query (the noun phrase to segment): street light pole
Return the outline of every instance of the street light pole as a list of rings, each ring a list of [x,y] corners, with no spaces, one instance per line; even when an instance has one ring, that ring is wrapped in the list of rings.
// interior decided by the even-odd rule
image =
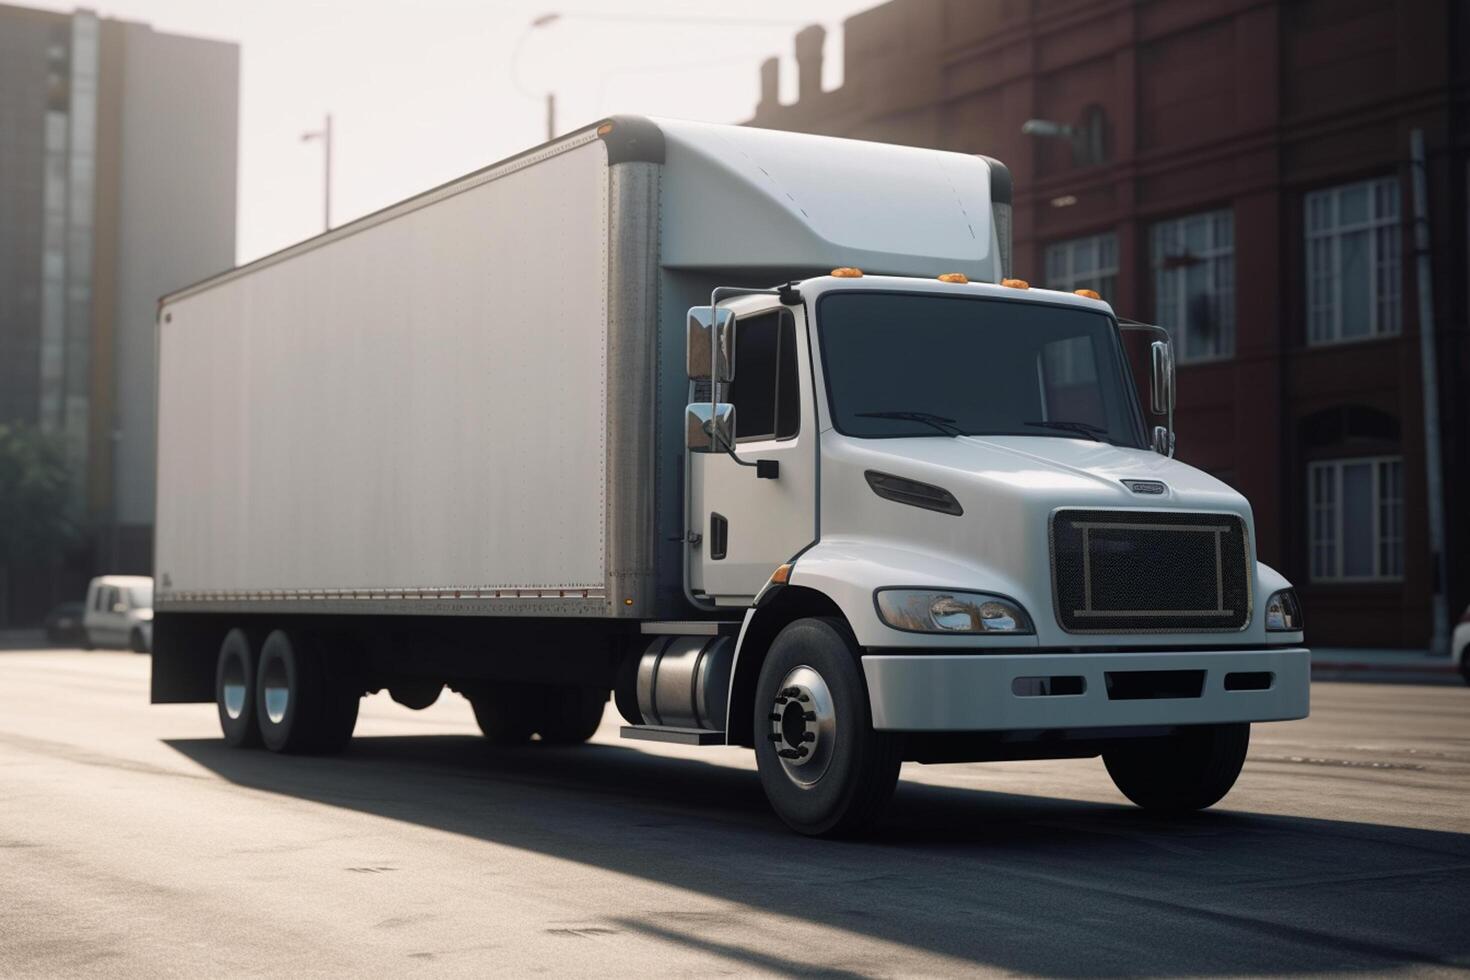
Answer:
[[[324,232],[332,228],[331,211],[332,165],[333,133],[331,113],[326,113],[323,128],[319,130],[304,132],[301,137],[303,142],[322,140],[324,148],[324,180],[323,203]]]

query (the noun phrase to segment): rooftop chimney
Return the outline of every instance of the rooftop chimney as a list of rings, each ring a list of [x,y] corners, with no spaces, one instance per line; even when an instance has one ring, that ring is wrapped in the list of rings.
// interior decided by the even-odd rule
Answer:
[[[771,110],[779,105],[780,97],[779,87],[780,65],[779,57],[771,57],[762,62],[760,69],[760,95],[757,111]]]
[[[826,30],[819,24],[814,24],[800,30],[795,37],[796,60],[798,67],[798,99],[803,100],[821,95],[822,87],[823,52]]]

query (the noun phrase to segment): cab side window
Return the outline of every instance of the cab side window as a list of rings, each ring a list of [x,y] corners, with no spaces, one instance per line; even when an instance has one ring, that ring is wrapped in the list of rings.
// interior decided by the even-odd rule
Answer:
[[[736,435],[738,443],[795,437],[799,429],[799,390],[794,320],[789,311],[782,310],[738,320],[736,326],[736,360],[735,381],[728,386],[726,399],[735,406]]]

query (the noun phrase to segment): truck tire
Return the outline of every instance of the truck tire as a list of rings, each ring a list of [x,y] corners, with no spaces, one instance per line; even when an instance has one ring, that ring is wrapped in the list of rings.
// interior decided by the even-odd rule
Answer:
[[[221,645],[217,659],[216,680],[216,702],[220,724],[226,743],[234,747],[258,747],[261,743],[261,733],[256,721],[256,671],[255,656],[248,638],[243,630],[236,628],[227,633]]]
[[[1103,752],[1104,763],[1117,788],[1131,801],[1144,809],[1165,813],[1182,813],[1210,807],[1224,797],[1234,785],[1247,754],[1250,729],[1249,723],[1190,726],[1169,737],[1138,739]]]
[[[130,635],[130,648],[132,652],[141,654],[150,652],[148,646],[140,629],[133,629]]]
[[[895,788],[902,759],[902,747],[899,735],[873,731],[866,688],[860,668],[858,648],[840,619],[810,618],[789,623],[774,640],[760,671],[754,702],[755,751],[761,783],[774,810],[789,827],[807,836],[854,836],[871,828],[881,816]]]
[[[538,729],[543,741],[551,744],[568,745],[584,743],[596,732],[603,718],[608,692],[599,688],[576,686],[547,688]]]
[[[465,693],[471,703],[476,721],[486,739],[492,744],[498,746],[510,746],[521,745],[529,741],[534,733],[534,706],[528,704],[524,689],[502,687]]]
[[[272,751],[288,753],[333,753],[341,751],[350,739],[357,717],[360,699],[355,689],[329,675],[321,641],[276,629],[268,635],[261,649],[257,671],[256,694],[256,713],[263,743]]]

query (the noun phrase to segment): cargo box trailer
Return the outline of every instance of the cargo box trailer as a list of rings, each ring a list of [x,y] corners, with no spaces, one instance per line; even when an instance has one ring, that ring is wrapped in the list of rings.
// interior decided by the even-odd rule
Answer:
[[[628,738],[752,747],[772,807],[803,834],[848,834],[872,825],[891,794],[901,763],[1101,756],[1122,792],[1141,805],[1167,811],[1208,807],[1230,789],[1244,759],[1250,723],[1306,716],[1309,670],[1299,607],[1288,582],[1256,559],[1249,504],[1231,488],[1173,458],[1174,367],[1168,331],[1120,318],[1096,294],[1031,288],[1009,269],[1011,180],[1003,165],[987,157],[744,128],[616,116],[164,298],[160,304],[153,701],[214,701],[228,742],[285,751],[337,751],[349,740],[362,695],[382,690],[413,709],[431,705],[446,687],[469,698],[485,736],[501,744],[584,742],[600,724],[610,691]],[[1146,362],[1146,406],[1133,379]]]

